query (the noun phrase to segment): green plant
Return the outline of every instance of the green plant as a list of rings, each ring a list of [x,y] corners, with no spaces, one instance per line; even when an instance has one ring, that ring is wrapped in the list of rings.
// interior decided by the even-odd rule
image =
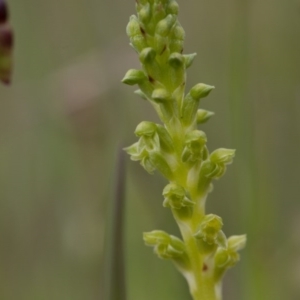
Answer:
[[[159,115],[163,125],[143,120],[137,127],[135,133],[140,140],[126,149],[132,160],[138,161],[151,174],[157,169],[169,182],[163,191],[164,200],[163,205],[171,210],[181,232],[183,240],[159,230],[144,233],[144,240],[147,245],[154,247],[154,251],[160,258],[172,260],[177,268],[187,280],[191,294],[194,300],[221,300],[221,280],[226,270],[236,264],[239,259],[238,251],[243,248],[246,242],[246,235],[234,236],[227,239],[222,230],[222,220],[219,216],[212,214],[206,214],[205,207],[207,196],[212,190],[212,181],[223,176],[226,170],[226,166],[231,163],[235,154],[235,150],[221,148],[209,153],[207,146],[207,138],[204,132],[197,129],[198,125],[207,121],[214,113],[198,108],[200,100],[208,95],[215,87],[200,83],[196,85],[185,95],[186,75],[186,70],[192,63],[196,54],[182,55],[185,32],[177,19],[178,11],[178,3],[174,0],[136,0],[137,16],[131,16],[126,30],[133,47],[137,52],[142,66],[141,70],[130,69],[125,75],[123,82],[129,85],[138,85],[137,94],[149,101]]]

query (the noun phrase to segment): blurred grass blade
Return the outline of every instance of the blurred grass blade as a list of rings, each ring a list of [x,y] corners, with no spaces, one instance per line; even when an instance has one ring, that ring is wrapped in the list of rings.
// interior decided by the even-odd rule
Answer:
[[[116,166],[116,170],[114,186],[114,198],[109,205],[109,213],[107,216],[106,247],[104,277],[104,300],[126,300],[125,264],[124,261],[124,234],[125,190],[125,152],[121,149],[118,150],[118,158]]]

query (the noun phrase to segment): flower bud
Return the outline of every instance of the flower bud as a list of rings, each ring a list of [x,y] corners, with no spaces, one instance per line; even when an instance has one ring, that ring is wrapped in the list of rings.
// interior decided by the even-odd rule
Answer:
[[[127,72],[122,80],[122,82],[128,85],[133,85],[141,83],[147,79],[146,75],[145,74],[142,70],[131,69],[128,71]]]
[[[191,54],[183,55],[185,62],[185,66],[187,70],[192,64],[197,54],[198,53],[195,53]]]
[[[184,40],[185,36],[185,32],[181,25],[178,22],[173,29],[170,35],[170,40],[169,45],[170,51],[171,53],[175,52],[182,53],[183,49]]]
[[[211,153],[210,158],[211,161],[217,164],[231,164],[235,155],[235,151],[237,150],[230,149],[220,148]]]
[[[156,56],[156,53],[154,49],[150,47],[146,47],[148,48],[143,49],[141,52],[139,57],[141,62],[144,64],[147,64],[152,63]]]
[[[130,17],[130,20],[127,26],[126,31],[128,36],[129,36],[131,43],[132,46],[139,52],[143,50],[143,49],[147,47],[147,42],[143,34],[142,29],[137,17],[134,15]]]
[[[134,15],[133,14],[130,18],[129,22],[126,28],[126,30],[127,34],[130,39],[136,36],[141,35],[142,35],[141,30],[140,24],[137,17]]]
[[[156,132],[156,124],[152,122],[144,121],[137,126],[135,131],[135,135],[139,137],[145,136],[152,137]]]
[[[236,264],[236,263],[239,259],[239,255],[237,253],[233,253],[227,249],[221,248],[219,248],[215,256],[215,263],[216,267],[226,269]]]
[[[198,109],[197,112],[196,116],[197,124],[202,124],[208,121],[214,114],[214,112],[212,112],[202,109]]]
[[[179,10],[179,6],[177,2],[174,0],[170,0],[169,2],[166,10],[168,14],[177,15],[178,15]]]
[[[155,30],[155,33],[163,37],[167,37],[169,34],[176,21],[176,16],[169,14],[169,15],[158,23]]]
[[[195,203],[186,197],[184,188],[174,183],[170,183],[165,187],[163,191],[163,195],[165,198],[163,204],[164,207],[170,207],[177,210],[182,208],[183,207],[193,207]]]
[[[202,159],[203,157],[203,150],[205,145],[207,141],[206,135],[203,131],[197,130],[193,130],[186,135],[185,140],[185,145],[181,158],[183,162],[195,162]]]
[[[188,126],[192,124],[196,121],[195,119],[197,112],[199,104],[199,100],[204,97],[206,97],[209,93],[214,87],[203,84],[199,84],[195,85],[186,96],[183,102],[182,111],[181,113],[182,117],[182,121],[184,125]]]
[[[151,8],[149,3],[146,3],[146,4],[140,7],[140,9],[138,9],[138,16],[142,23],[146,24],[150,21],[151,17]]]
[[[159,137],[156,131],[156,124],[152,122],[144,121],[137,126],[137,127],[135,131],[136,136],[140,137],[139,144],[139,146],[143,148],[143,147],[148,151],[159,151],[160,149],[160,144]]]
[[[200,100],[200,99],[205,97],[208,96],[211,91],[215,88],[214,86],[210,86],[202,83],[199,83],[192,88],[189,93],[190,93],[191,97],[195,100]]]
[[[169,63],[172,67],[176,69],[181,68],[184,64],[184,60],[183,56],[179,53],[172,53],[169,58]]]
[[[160,3],[163,1],[159,1],[155,0],[154,2],[156,2],[152,5],[152,9],[153,15],[151,20],[151,24],[152,23],[155,25],[165,18],[167,16],[165,8],[163,3]]]
[[[171,99],[171,94],[166,90],[162,88],[157,88],[159,89],[155,89],[152,94],[152,99],[156,102],[160,102],[158,103],[170,101]]]
[[[166,51],[168,42],[168,38],[167,37],[163,37],[157,34],[156,34],[154,38],[154,47],[156,51],[159,55],[161,55]]]

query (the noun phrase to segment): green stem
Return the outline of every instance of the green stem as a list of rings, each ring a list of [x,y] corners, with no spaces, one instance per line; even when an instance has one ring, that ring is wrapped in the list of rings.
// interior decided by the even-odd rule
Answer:
[[[206,197],[200,199],[198,208],[194,210],[192,218],[190,220],[184,221],[181,220],[173,209],[173,214],[176,221],[177,222],[186,247],[187,252],[191,265],[191,272],[185,276],[189,286],[190,292],[194,300],[221,300],[221,293],[219,283],[216,283],[215,279],[213,275],[212,270],[209,270],[209,266],[205,265],[204,260],[204,256],[200,253],[194,234],[199,223],[201,219],[205,216],[204,205],[202,205]]]

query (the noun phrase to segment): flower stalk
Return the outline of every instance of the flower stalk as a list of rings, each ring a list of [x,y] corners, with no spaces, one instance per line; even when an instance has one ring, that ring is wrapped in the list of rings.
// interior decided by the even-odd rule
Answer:
[[[191,294],[194,300],[222,300],[221,283],[224,273],[239,260],[238,251],[244,247],[246,242],[246,235],[227,237],[222,230],[223,222],[221,217],[211,214],[206,214],[205,205],[208,194],[212,191],[212,181],[221,178],[224,174],[228,165],[232,163],[236,150],[221,148],[210,153],[207,147],[207,137],[205,133],[198,129],[198,125],[206,122],[215,114],[198,107],[202,99],[208,96],[215,87],[201,83],[197,84],[185,95],[186,71],[192,64],[197,54],[183,54],[184,31],[177,18],[179,9],[176,0],[136,0],[137,16],[131,16],[127,29],[131,44],[138,54],[142,69],[138,70],[133,69],[128,71],[122,81],[129,85],[138,85],[137,94],[149,101],[156,111],[162,123],[158,124],[148,121],[140,122],[135,131],[138,141],[125,149],[133,161],[139,161],[146,171],[151,174],[157,169],[169,182],[163,190],[163,206],[171,211],[181,231],[182,240],[160,230],[144,233],[144,240],[147,246],[152,246],[159,258],[171,260],[177,268],[187,280]]]

